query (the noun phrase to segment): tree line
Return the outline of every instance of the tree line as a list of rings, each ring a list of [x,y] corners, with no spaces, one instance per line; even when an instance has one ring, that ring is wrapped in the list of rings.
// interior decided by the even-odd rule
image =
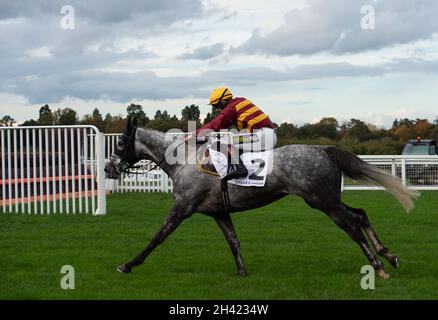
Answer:
[[[358,119],[353,119],[340,123],[334,117],[326,117],[316,123],[299,126],[289,123],[276,124],[279,141],[279,145],[292,144],[304,144],[335,145],[351,151],[357,154],[399,154],[407,141],[418,137],[438,140],[438,118],[432,123],[425,119],[395,119],[390,129],[382,129]],[[199,106],[193,104],[182,109],[180,116],[170,114],[165,110],[157,110],[151,119],[146,113],[141,105],[131,103],[126,109],[126,115],[114,115],[107,113],[104,117],[96,107],[91,114],[87,114],[80,118],[75,110],[68,108],[60,108],[53,110],[46,104],[40,108],[38,119],[31,119],[24,122],[19,126],[54,125],[94,125],[101,131],[105,133],[123,133],[128,115],[137,117],[139,125],[165,132],[171,129],[176,128],[187,131],[187,121],[196,121],[198,127],[212,120],[217,115],[213,108],[201,122]],[[0,124],[4,126],[12,126],[17,123],[9,114],[0,119]]]

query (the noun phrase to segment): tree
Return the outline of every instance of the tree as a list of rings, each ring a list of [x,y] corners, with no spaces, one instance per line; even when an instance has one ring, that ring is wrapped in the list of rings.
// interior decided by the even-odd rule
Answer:
[[[399,127],[403,125],[404,125],[409,128],[414,126],[415,125],[415,121],[413,120],[407,119],[409,118],[403,118],[405,119],[400,119],[399,122]]]
[[[325,117],[327,118],[323,118],[317,123],[313,126],[313,130],[314,136],[319,137],[326,137],[335,140],[337,136],[338,122],[335,118],[331,117]]]
[[[93,110],[92,117],[93,121],[95,126],[101,131],[103,131],[104,125],[104,121],[102,116],[97,107]]]
[[[39,111],[39,117],[37,121],[39,125],[53,125],[54,121],[54,117],[52,112],[49,106],[47,104],[43,106],[42,106]]]
[[[279,136],[285,137],[289,138],[294,137],[297,135],[298,128],[293,124],[284,122],[278,127],[277,132]]]
[[[110,113],[108,113],[105,115],[104,124],[104,132],[107,133],[111,133],[112,131],[112,117]]]
[[[84,115],[84,116],[80,122],[81,124],[88,125],[92,125],[97,127],[100,131],[104,131],[105,129],[105,123],[102,117],[102,116],[97,108],[95,108],[91,114]]]
[[[0,124],[2,124],[4,126],[8,127],[12,127],[16,122],[10,115],[6,115],[0,120]]]
[[[127,119],[122,117],[121,115],[117,115],[112,117],[111,126],[110,130],[108,130],[112,132],[110,133],[120,133],[124,132],[126,125]]]
[[[157,110],[155,114],[154,119],[148,122],[147,127],[150,128],[164,132],[167,132],[168,130],[178,128],[184,130],[181,125],[182,122],[174,115],[171,117],[167,111],[165,111]]]
[[[430,132],[433,126],[432,125],[427,119],[416,119],[416,124],[415,122],[414,128],[416,136],[419,136],[423,138],[428,138]]]
[[[356,139],[360,142],[368,140],[373,138],[374,137],[371,131],[365,122],[362,121],[357,119],[352,119],[345,125],[346,127],[346,138],[355,139]]]
[[[143,110],[142,106],[140,105],[131,103],[127,108],[127,112],[128,116],[135,117],[137,118],[138,125],[141,126],[145,126],[150,120],[146,115],[146,114]]]
[[[154,120],[161,121],[169,121],[171,118],[167,111],[166,110],[162,112],[160,111],[162,110],[157,110],[155,116],[154,115]]]
[[[307,123],[297,129],[296,136],[301,139],[309,139],[314,137],[314,126],[310,124]]]
[[[394,134],[395,138],[400,142],[398,143],[404,144],[409,140],[415,137],[414,127],[408,127],[405,125],[401,125],[400,127],[395,130],[393,134]]]
[[[38,126],[39,124],[39,122],[33,119],[29,119],[31,120],[27,120],[23,122],[20,126],[26,127],[27,126]]]
[[[59,108],[53,113],[54,119],[54,123],[58,125],[76,125],[78,122],[78,117],[76,111],[70,108],[65,108],[63,109]]]
[[[200,113],[199,106],[193,104],[189,106],[185,106],[181,113],[182,115],[182,120],[185,121],[199,121]]]

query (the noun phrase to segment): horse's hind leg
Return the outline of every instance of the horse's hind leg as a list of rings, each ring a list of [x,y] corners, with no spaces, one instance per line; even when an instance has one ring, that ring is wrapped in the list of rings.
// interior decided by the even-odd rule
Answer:
[[[241,276],[245,276],[247,274],[244,265],[243,260],[241,255],[240,244],[232,222],[230,214],[224,214],[215,218],[216,221],[223,233],[226,239],[233,254],[237,267],[237,274]]]
[[[397,256],[390,253],[380,240],[371,223],[370,222],[368,217],[366,213],[363,209],[358,209],[347,206],[349,205],[343,204],[352,215],[354,217],[352,218],[357,220],[361,225],[367,235],[373,246],[376,253],[388,260],[393,267],[396,268],[399,266],[399,260]]]
[[[328,207],[327,204],[320,205],[306,201],[311,207],[316,208],[324,212],[341,228],[349,235],[351,239],[357,243],[362,250],[365,255],[370,263],[376,271],[379,276],[383,278],[389,278],[389,276],[384,270],[382,262],[378,259],[372,250],[369,246],[367,240],[364,235],[360,224],[356,220],[351,217],[351,215],[345,206],[339,202],[340,203],[334,203]]]
[[[344,230],[360,247],[372,266],[376,271],[379,276],[383,278],[389,278],[389,276],[384,270],[382,262],[376,257],[369,245],[360,225],[353,219],[349,215],[347,210],[340,207],[337,210],[329,212],[330,217],[334,220],[336,224]]]

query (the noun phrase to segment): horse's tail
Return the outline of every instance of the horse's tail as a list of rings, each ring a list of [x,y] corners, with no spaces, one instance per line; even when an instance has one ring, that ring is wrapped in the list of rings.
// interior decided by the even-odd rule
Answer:
[[[415,206],[411,198],[416,198],[420,195],[419,192],[406,188],[402,183],[400,179],[378,168],[367,163],[355,155],[349,152],[333,146],[329,146],[324,149],[335,162],[338,168],[347,176],[357,181],[368,182],[384,187],[388,191],[400,202],[408,213]]]

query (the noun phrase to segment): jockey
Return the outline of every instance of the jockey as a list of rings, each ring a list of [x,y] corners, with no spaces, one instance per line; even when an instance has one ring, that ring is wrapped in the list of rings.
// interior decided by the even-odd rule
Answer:
[[[201,131],[209,129],[216,132],[234,125],[240,130],[245,129],[258,137],[260,151],[267,149],[271,149],[275,147],[277,140],[273,124],[267,115],[250,101],[244,98],[240,97],[233,98],[232,92],[226,87],[220,87],[213,90],[210,96],[210,105],[217,109],[219,113],[214,119],[197,130],[195,134],[197,137]],[[222,179],[226,181],[247,176],[248,172],[241,160],[239,155],[239,164],[230,164],[229,173]],[[252,143],[239,144],[239,149],[248,150],[252,150]]]

